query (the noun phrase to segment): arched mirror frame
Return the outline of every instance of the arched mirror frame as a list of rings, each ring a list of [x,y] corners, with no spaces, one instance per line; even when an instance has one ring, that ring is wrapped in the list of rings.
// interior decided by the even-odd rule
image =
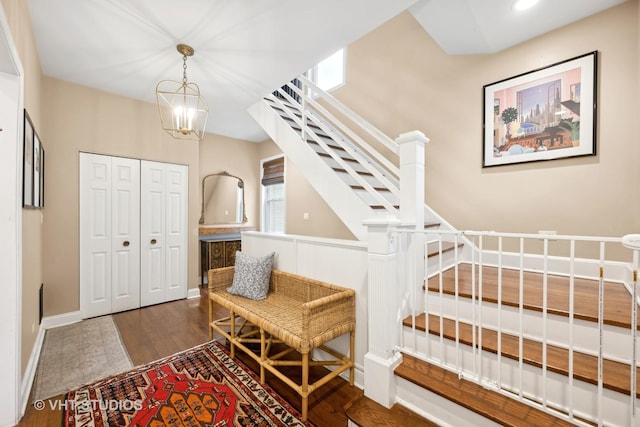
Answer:
[[[202,179],[201,198],[201,215],[199,220],[199,224],[205,224],[205,204],[204,200],[205,188],[205,183],[208,178],[214,176],[224,176],[234,178],[238,180],[238,188],[242,188],[242,223],[248,222],[246,214],[245,200],[244,189],[244,181],[240,178],[227,172],[225,171],[220,172],[207,175]]]

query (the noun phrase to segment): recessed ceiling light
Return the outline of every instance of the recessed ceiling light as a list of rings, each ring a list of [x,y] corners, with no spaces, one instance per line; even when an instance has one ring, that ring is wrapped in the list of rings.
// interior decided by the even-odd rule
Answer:
[[[538,1],[539,0],[517,0],[514,4],[513,8],[518,11],[521,11],[529,8],[535,5]]]

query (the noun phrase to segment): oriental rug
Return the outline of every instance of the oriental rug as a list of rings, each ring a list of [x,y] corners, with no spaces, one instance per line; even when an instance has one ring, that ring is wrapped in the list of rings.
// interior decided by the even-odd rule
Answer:
[[[259,377],[239,361],[232,359],[224,346],[215,340],[182,352],[76,389],[68,393],[65,401],[64,420],[63,425],[69,427],[137,426],[141,427],[252,426],[313,426],[302,421],[299,412],[267,385],[260,385]]]

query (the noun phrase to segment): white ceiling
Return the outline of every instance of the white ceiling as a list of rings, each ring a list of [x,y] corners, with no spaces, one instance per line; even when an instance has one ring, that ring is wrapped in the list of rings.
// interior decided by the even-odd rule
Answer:
[[[514,11],[515,0],[421,0],[409,9],[414,16],[444,51],[450,54],[483,54],[494,53],[571,23],[621,3],[626,0],[541,0],[532,8],[522,11]]]
[[[541,0],[537,10],[529,12],[530,19],[516,17],[511,9],[512,0],[344,0],[28,0],[40,62],[45,75],[155,104],[155,85],[163,79],[182,80],[182,58],[175,47],[178,43],[190,44],[197,52],[187,61],[189,81],[197,83],[210,108],[207,131],[250,141],[263,141],[267,136],[246,112],[247,108],[266,94],[298,75],[338,49],[347,45],[409,7],[416,18],[446,52],[454,54],[495,52],[623,1],[619,0]]]

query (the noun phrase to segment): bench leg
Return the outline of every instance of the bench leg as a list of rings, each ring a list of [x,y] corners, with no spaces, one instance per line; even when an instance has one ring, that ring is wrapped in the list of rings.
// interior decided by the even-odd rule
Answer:
[[[303,353],[302,356],[302,379],[301,390],[302,400],[301,404],[302,408],[302,421],[305,422],[307,421],[308,413],[308,396],[309,374],[309,353]]]
[[[355,331],[351,331],[350,334],[350,343],[349,358],[351,362],[351,367],[349,371],[349,382],[352,387],[354,384],[355,366],[354,362],[355,340]]]
[[[231,335],[230,344],[230,357],[235,360],[235,346],[234,344],[236,336],[235,314],[233,310],[229,310],[230,316],[230,337]]]
[[[212,321],[213,323],[213,318],[212,309],[213,311],[212,305],[213,303],[211,299],[209,299],[209,307],[208,320],[209,340],[212,340],[213,338],[213,328],[211,325]]]
[[[265,383],[265,370],[264,366],[266,359],[266,351],[265,332],[263,328],[260,328],[260,382],[263,386]]]

